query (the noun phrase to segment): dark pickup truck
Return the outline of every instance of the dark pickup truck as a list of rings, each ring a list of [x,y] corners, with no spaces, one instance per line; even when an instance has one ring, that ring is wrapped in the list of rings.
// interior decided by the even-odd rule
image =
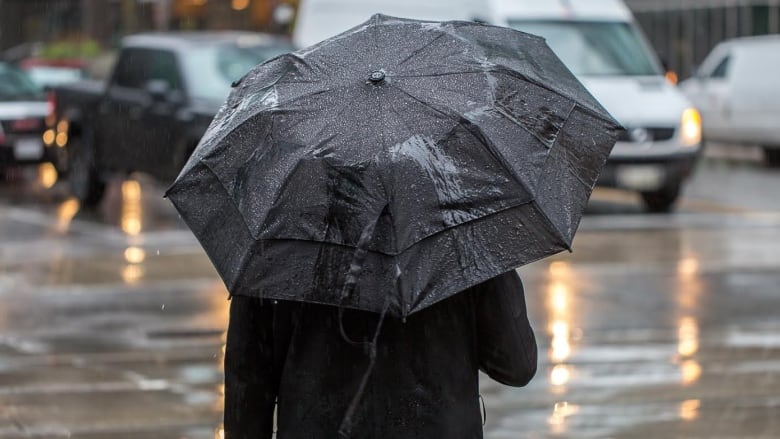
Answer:
[[[100,201],[107,178],[118,173],[142,172],[153,176],[163,183],[171,182],[184,164],[230,91],[230,85],[255,65],[279,54],[294,50],[287,40],[261,34],[245,32],[183,32],[139,34],[124,39],[112,72],[107,82],[86,81],[53,88],[50,96],[53,112],[48,119],[49,131],[44,137],[48,148],[57,150],[55,164],[61,172],[67,172],[71,192],[85,205],[94,205]]]

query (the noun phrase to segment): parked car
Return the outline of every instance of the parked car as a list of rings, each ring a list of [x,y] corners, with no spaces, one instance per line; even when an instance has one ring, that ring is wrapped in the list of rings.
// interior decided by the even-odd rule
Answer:
[[[693,77],[682,82],[679,86],[702,111],[703,131],[705,140],[736,144],[754,144],[762,146],[769,165],[780,166],[780,84],[780,35],[737,38],[725,41],[717,45],[705,59]]]
[[[277,55],[292,50],[291,44],[286,40],[262,34],[243,32],[185,32],[141,34],[124,38],[111,75],[107,82],[87,81],[54,87],[51,96],[54,115],[45,137],[49,149],[64,148],[67,152],[65,162],[58,160],[57,168],[67,170],[71,192],[86,205],[100,202],[107,177],[117,173],[142,172],[152,175],[164,183],[172,181],[186,161],[230,91],[231,83],[257,64]]]
[[[83,60],[75,59],[55,59],[27,58],[18,62],[17,66],[28,74],[29,77],[40,87],[45,89],[51,87],[86,79],[86,64]]]
[[[524,0],[488,0],[490,6],[484,10],[488,22],[542,36],[566,65],[602,104],[626,129],[625,135],[619,139],[597,184],[640,192],[648,210],[659,212],[671,210],[685,181],[689,176],[702,147],[700,115],[687,98],[674,86],[665,79],[665,72],[657,56],[645,39],[628,8],[619,0],[558,0],[552,1]]]
[[[48,111],[47,103],[42,92],[25,73],[9,63],[0,62],[0,175],[8,165],[39,163],[48,160],[41,137],[45,126],[44,121]]]

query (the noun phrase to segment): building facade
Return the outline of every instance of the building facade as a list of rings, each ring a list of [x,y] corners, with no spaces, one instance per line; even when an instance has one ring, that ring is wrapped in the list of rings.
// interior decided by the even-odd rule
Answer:
[[[717,43],[725,39],[748,36],[780,33],[780,0],[627,0],[639,23],[662,59],[683,78],[691,76],[707,54]]]
[[[287,33],[290,29],[298,0],[0,0],[0,51],[27,43],[38,42],[46,43],[55,41],[92,40],[104,47],[109,47],[115,44],[121,36],[144,31],[157,30],[210,30],[233,29],[261,31],[275,33]],[[284,9],[286,14],[278,14]]]

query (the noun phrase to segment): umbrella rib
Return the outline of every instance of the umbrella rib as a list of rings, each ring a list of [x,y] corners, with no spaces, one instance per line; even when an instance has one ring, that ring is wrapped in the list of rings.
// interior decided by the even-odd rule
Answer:
[[[229,192],[218,175],[208,164],[201,160],[200,163],[208,172],[212,174],[215,180],[217,181],[224,192],[228,201],[235,211],[240,212],[233,197],[231,197]],[[244,274],[244,269],[249,260],[249,256],[252,252],[248,251],[243,254],[238,265],[240,271],[236,271]],[[254,237],[251,230],[244,217],[244,216],[239,213],[238,216],[248,235]],[[231,295],[234,294],[232,290],[235,284],[227,286]],[[237,277],[236,282],[237,284],[238,278]]]
[[[396,67],[400,66],[404,64],[414,57],[423,50],[432,45],[440,39],[448,34],[442,33],[436,37],[420,47],[411,52],[406,58],[400,61],[396,65]]]
[[[453,75],[470,74],[483,74],[490,71],[484,70],[464,70],[460,71],[448,72],[432,73],[410,74],[394,74],[394,77],[399,78],[425,78],[447,76]]]
[[[516,78],[520,78],[532,84],[564,98],[572,102],[589,115],[614,125],[614,122],[603,114],[591,108],[580,103],[580,99],[575,99],[563,92],[550,87],[548,85],[538,81],[515,70],[497,64],[495,69],[491,69],[490,72],[498,74],[504,74]]]
[[[522,188],[528,193],[532,195],[532,202],[536,204],[543,217],[555,234],[564,244],[569,251],[571,251],[570,245],[563,237],[558,229],[554,225],[547,214],[536,201],[536,194],[533,192],[504,160],[502,155],[495,152],[488,137],[484,135],[477,125],[471,124],[479,133],[479,138],[483,140],[483,144],[489,147],[490,152],[502,165]],[[457,123],[473,134],[472,129],[461,122],[460,117],[456,120],[456,117],[446,112],[427,103],[400,87],[396,87],[402,92],[423,105],[441,114]],[[568,118],[576,105],[573,105],[566,117]],[[545,160],[545,166],[550,155],[548,154]]]
[[[224,139],[230,134],[248,122],[259,116],[264,115],[274,116],[279,111],[279,107],[283,105],[288,105],[294,103],[299,100],[305,98],[328,92],[336,92],[347,87],[346,83],[345,85],[334,89],[322,90],[313,91],[286,101],[280,102],[274,107],[268,108],[264,108],[247,116],[240,122],[228,130],[225,130],[222,136],[209,139],[211,144],[221,144]],[[201,161],[211,157],[217,151],[213,148],[211,151],[207,152],[201,157]]]
[[[454,115],[444,111],[429,104],[407,91],[401,87],[396,87],[402,92],[414,100],[427,107],[443,115],[461,126],[473,135],[479,138],[487,148],[489,152],[528,194],[535,195],[525,183],[504,160],[503,155],[496,151],[488,137],[484,135],[481,129],[474,124],[465,125],[462,121],[464,118],[459,115]]]
[[[572,250],[571,245],[562,234],[560,230],[555,225],[545,210],[537,201],[536,195],[532,201],[537,207],[537,209],[541,214],[543,218],[554,233],[561,241],[570,253]],[[549,161],[551,160],[552,154],[548,154],[542,167],[542,170],[545,170]],[[576,102],[568,112],[564,120],[568,120],[574,110],[577,106]],[[551,148],[552,150],[558,142],[557,136],[555,141]]]
[[[393,76],[400,78],[435,77],[464,74],[481,74],[488,73],[503,74],[515,78],[519,78],[530,83],[578,104],[579,107],[589,115],[608,122],[613,123],[613,121],[606,117],[601,113],[587,106],[580,104],[579,100],[575,99],[559,90],[552,88],[547,85],[508,67],[496,64],[493,68],[489,68],[478,70],[468,70],[453,72],[446,72],[431,74],[407,74],[409,75],[399,74]]]

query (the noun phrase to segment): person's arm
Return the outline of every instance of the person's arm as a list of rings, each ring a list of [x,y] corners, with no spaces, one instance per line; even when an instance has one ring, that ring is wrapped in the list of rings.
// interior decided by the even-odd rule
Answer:
[[[274,370],[273,322],[274,308],[270,302],[251,297],[233,296],[230,306],[230,316],[224,362],[225,379],[224,427],[226,439],[271,439],[273,432],[273,417],[278,388],[278,375]]]
[[[476,286],[477,318],[477,338],[480,369],[493,379],[504,384],[514,386],[525,386],[537,372],[537,347],[535,338],[527,316],[523,286],[518,274],[514,270],[496,277]]]

